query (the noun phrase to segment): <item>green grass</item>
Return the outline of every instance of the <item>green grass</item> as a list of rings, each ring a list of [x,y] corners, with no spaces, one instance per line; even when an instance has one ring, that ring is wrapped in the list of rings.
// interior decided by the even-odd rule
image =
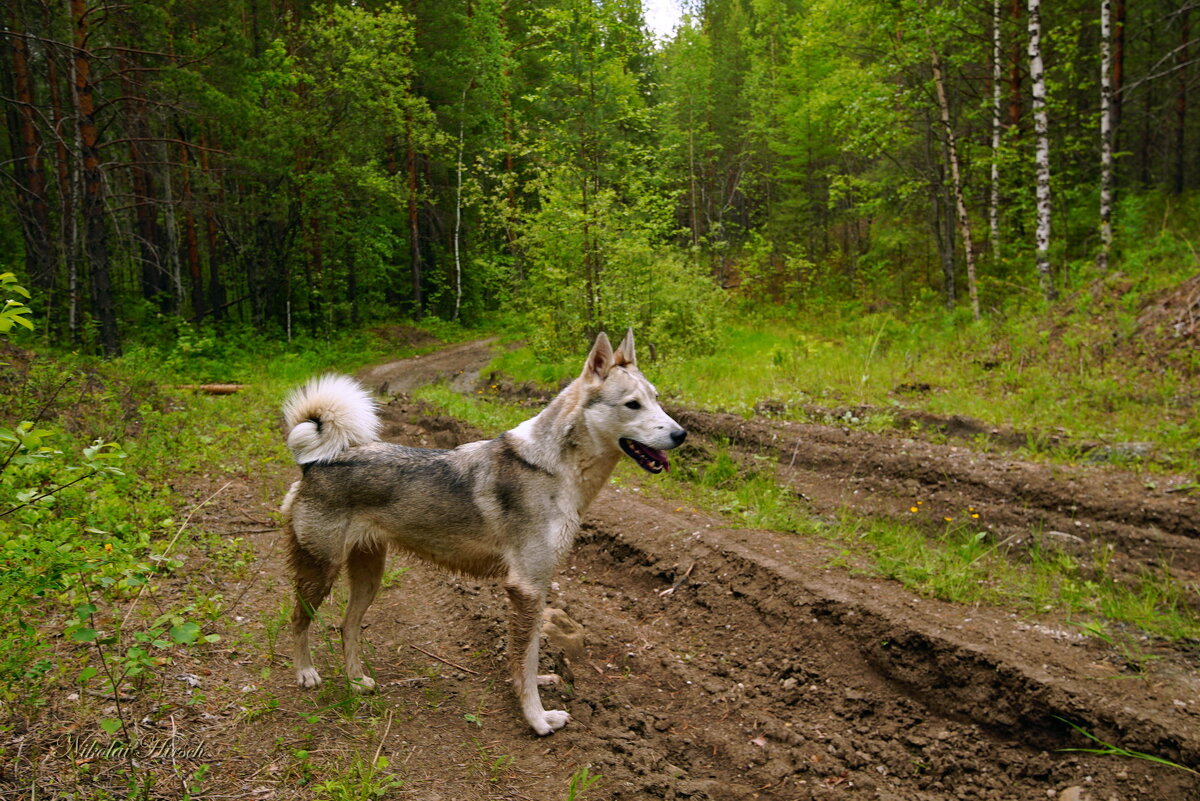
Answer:
[[[943,415],[960,414],[1034,434],[1064,430],[1076,438],[1109,442],[1151,441],[1167,463],[1195,468],[1195,451],[1200,445],[1200,424],[1189,405],[1178,400],[1200,388],[1200,379],[1183,377],[1183,373],[1097,356],[1104,335],[1070,344],[1051,336],[1049,316],[1030,318],[1021,323],[993,320],[975,323],[944,314],[904,322],[886,313],[853,317],[847,309],[845,315],[833,313],[728,328],[713,355],[644,367],[670,399],[695,407],[750,415],[758,404],[770,402],[795,419],[805,419],[811,407],[840,408],[870,405],[883,414],[903,406]],[[921,395],[899,392],[903,386],[928,385],[933,391]],[[1068,451],[1059,455],[1068,460],[1077,455]]]
[[[443,382],[418,388],[410,395],[416,400],[423,401],[441,410],[448,415],[464,421],[480,429],[485,437],[493,437],[514,427],[534,415],[538,411],[518,407],[487,395],[482,391],[470,396],[459,394]]]

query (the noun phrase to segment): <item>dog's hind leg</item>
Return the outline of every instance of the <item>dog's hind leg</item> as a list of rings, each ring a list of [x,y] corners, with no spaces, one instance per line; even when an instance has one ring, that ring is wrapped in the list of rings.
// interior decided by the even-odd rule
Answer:
[[[361,624],[364,613],[373,601],[379,588],[386,561],[387,549],[383,544],[359,545],[352,550],[347,561],[350,594],[342,627],[343,644],[347,677],[354,689],[360,692],[372,692],[375,688],[375,681],[365,674],[361,659],[360,642]]]
[[[508,648],[513,684],[525,718],[539,735],[547,735],[564,726],[569,720],[569,714],[562,710],[544,710],[538,690],[538,665],[542,609],[545,603],[544,591],[532,587],[521,579],[510,575],[505,588],[512,606],[510,621],[510,639]]]
[[[312,662],[308,634],[311,621],[330,590],[339,570],[339,565],[311,552],[299,543],[291,523],[287,529],[290,549],[289,559],[292,569],[296,593],[296,600],[292,615],[292,622],[294,665],[299,686],[309,688],[318,686],[322,680]]]

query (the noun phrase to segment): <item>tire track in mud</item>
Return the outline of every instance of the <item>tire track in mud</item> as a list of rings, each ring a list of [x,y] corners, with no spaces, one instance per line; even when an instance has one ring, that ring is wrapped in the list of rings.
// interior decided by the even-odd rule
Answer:
[[[1088,556],[1093,543],[1113,543],[1111,569],[1133,576],[1166,565],[1183,583],[1200,584],[1200,502],[1183,489],[1195,480],[1185,475],[1145,475],[1109,467],[1079,466],[1022,461],[1007,454],[987,453],[956,445],[932,443],[891,433],[883,434],[834,426],[755,418],[750,421],[734,415],[681,409],[671,411],[684,427],[711,440],[722,440],[743,453],[775,455],[778,479],[811,503],[818,512],[829,514],[848,509],[858,514],[930,521],[939,527],[944,518],[966,515],[971,507],[980,512],[979,526],[1013,545],[1067,547]],[[908,514],[916,500],[924,501],[923,519]]]
[[[587,631],[587,657],[573,667],[575,695],[557,702],[554,688],[542,691],[548,707],[565,704],[574,721],[547,741],[529,741],[501,685],[483,702],[531,778],[512,785],[538,798],[539,777],[562,772],[562,759],[591,764],[607,779],[599,798],[822,799],[835,792],[885,799],[1052,798],[1068,787],[1085,787],[1092,798],[1200,799],[1200,784],[1186,774],[1133,761],[1055,751],[1089,745],[1054,716],[1070,719],[1109,741],[1192,765],[1200,761],[1200,721],[1195,673],[1164,671],[1123,683],[1099,645],[1046,624],[1021,620],[1002,611],[960,607],[914,597],[891,582],[856,578],[826,567],[832,555],[826,545],[772,532],[725,529],[712,518],[641,498],[635,488],[606,489],[593,504],[581,539],[563,567],[554,599]],[[439,607],[435,647],[493,649],[491,658],[468,663],[493,683],[505,673],[499,657],[505,611],[501,598],[457,580],[452,603]],[[407,444],[449,445],[479,437],[476,431],[396,400],[383,410],[391,437]],[[543,669],[562,661],[547,647]],[[458,702],[468,710],[482,701],[465,697]],[[432,600],[422,588],[421,606]]]

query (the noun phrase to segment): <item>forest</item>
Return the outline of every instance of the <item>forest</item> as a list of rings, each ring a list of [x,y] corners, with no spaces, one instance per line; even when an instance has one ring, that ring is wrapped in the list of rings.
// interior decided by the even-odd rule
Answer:
[[[921,799],[925,801],[1200,799],[1200,145],[1200,43],[1193,42],[1194,0],[685,0],[673,30],[650,29],[658,0],[2,0],[0,13],[0,501],[0,799],[553,801]],[[301,476],[280,417],[285,398],[316,375],[351,374],[378,415],[383,442],[441,451],[518,432],[576,376],[595,378],[601,331],[617,343],[636,333],[606,367],[644,370],[646,395],[688,434],[648,470],[623,435],[593,438],[616,465],[584,514],[532,621],[542,698],[561,729],[535,735],[508,685],[505,581],[475,580],[381,548],[378,598],[362,620],[363,676],[342,669],[345,581],[311,617],[319,688],[296,671],[292,622],[303,617],[283,504]],[[453,479],[447,509],[471,496]],[[513,470],[549,471],[513,453]]]
[[[115,356],[129,337],[166,327],[247,325],[281,338],[399,317],[473,321],[495,311],[520,315],[540,348],[560,347],[585,332],[636,324],[647,341],[683,352],[704,347],[727,297],[790,308],[826,298],[961,308],[978,319],[1018,292],[1052,298],[1119,257],[1160,198],[1186,196],[1200,178],[1194,93],[1199,77],[1188,2],[994,2],[718,0],[692,1],[673,36],[657,42],[644,26],[639,0],[332,2],[229,0],[200,4],[7,1],[3,23],[4,204],[0,263],[29,287],[47,339]]]

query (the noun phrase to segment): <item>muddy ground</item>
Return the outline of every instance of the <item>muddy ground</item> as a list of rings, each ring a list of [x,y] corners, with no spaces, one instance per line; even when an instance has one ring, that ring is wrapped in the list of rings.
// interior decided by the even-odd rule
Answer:
[[[542,690],[548,708],[568,708],[572,723],[548,739],[533,736],[511,701],[503,659],[506,601],[496,586],[446,575],[403,557],[391,557],[388,585],[366,617],[369,658],[381,692],[360,703],[342,685],[332,602],[318,661],[328,682],[315,694],[293,686],[283,622],[290,605],[274,509],[297,469],[280,462],[251,475],[182,484],[179,491],[200,503],[193,524],[244,542],[245,567],[225,555],[196,553],[160,593],[182,595],[198,583],[219,587],[228,604],[216,628],[224,639],[172,667],[159,686],[124,701],[146,740],[180,744],[166,755],[144,757],[158,779],[148,796],[175,799],[200,763],[213,766],[195,785],[201,798],[339,798],[327,783],[365,776],[376,756],[386,759],[369,779],[389,799],[567,799],[569,778],[584,766],[601,777],[581,799],[1057,799],[1200,799],[1200,779],[1194,774],[1139,759],[1062,750],[1097,746],[1067,725],[1068,719],[1109,743],[1200,767],[1200,683],[1197,644],[1145,643],[1160,658],[1131,665],[1123,654],[1058,618],[934,601],[845,566],[831,543],[790,533],[744,529],[649,491],[631,469],[599,496],[552,592],[551,605],[582,627],[582,644],[553,630],[543,664],[572,678],[569,686]],[[1111,542],[1120,571],[1171,564],[1176,576],[1197,586],[1199,513],[1185,477],[1136,474],[1104,465],[1069,466],[1024,461],[999,445],[984,451],[955,439],[738,417],[676,409],[697,453],[721,437],[745,459],[764,457],[819,516],[845,513],[904,517],[917,499],[931,519],[976,509],[998,540],[1047,537],[1069,548]],[[407,399],[412,377],[450,377],[467,389],[490,356],[486,342],[366,371],[364,379],[395,394],[384,408],[386,439],[444,448],[486,435]],[[85,799],[119,786],[120,760],[81,752],[83,735],[67,730],[26,739],[26,754],[0,775],[0,798],[21,796],[19,777],[39,776],[43,797],[75,787]],[[112,698],[59,699],[64,722],[82,717],[72,704],[112,710]]]

